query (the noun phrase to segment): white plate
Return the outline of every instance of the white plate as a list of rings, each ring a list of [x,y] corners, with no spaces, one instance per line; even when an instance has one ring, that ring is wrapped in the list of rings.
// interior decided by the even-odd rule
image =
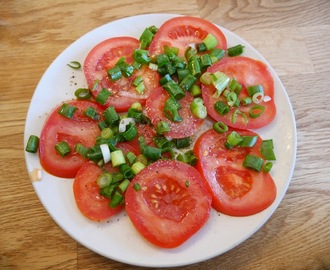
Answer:
[[[271,172],[277,187],[277,196],[275,202],[266,210],[258,214],[247,217],[232,217],[212,212],[209,220],[203,228],[183,245],[175,249],[163,249],[155,247],[141,238],[130,222],[128,217],[123,213],[108,222],[95,223],[88,220],[80,213],[76,206],[72,190],[72,180],[57,178],[43,171],[42,180],[33,182],[34,188],[43,205],[57,224],[73,238],[86,247],[103,256],[122,262],[139,266],[160,267],[180,266],[199,262],[219,255],[233,248],[248,238],[254,233],[268,220],[280,203],[287,189],[291,179],[295,163],[296,153],[296,129],[294,116],[290,102],[285,89],[273,69],[269,67],[275,82],[275,101],[277,105],[277,114],[273,122],[268,126],[257,131],[264,139],[273,138],[275,144],[277,159]],[[79,87],[87,87],[82,71],[76,71],[68,67],[67,63],[74,60],[83,63],[86,55],[93,46],[107,38],[124,35],[139,38],[144,28],[153,25],[160,26],[164,21],[178,15],[168,14],[152,14],[131,17],[118,20],[102,26],[88,33],[76,41],[58,56],[43,75],[36,89],[31,102],[26,121],[24,139],[24,146],[31,134],[40,135],[43,124],[50,110],[61,102],[74,97],[74,91]],[[268,63],[259,53],[244,40],[224,28],[220,27],[227,38],[229,47],[239,44],[245,45],[245,55]],[[25,152],[26,161],[28,172],[36,168],[42,168],[37,155]]]

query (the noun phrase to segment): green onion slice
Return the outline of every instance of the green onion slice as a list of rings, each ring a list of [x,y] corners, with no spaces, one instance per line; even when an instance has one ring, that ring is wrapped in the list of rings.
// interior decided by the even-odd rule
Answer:
[[[58,142],[55,146],[56,151],[63,157],[65,157],[67,155],[71,152],[71,150],[69,146],[66,141],[60,141],[62,142]]]
[[[228,130],[228,126],[222,122],[220,120],[219,122],[215,122],[213,125],[213,128],[216,132],[221,134],[227,132]]]
[[[36,153],[38,151],[39,143],[39,137],[35,135],[30,135],[25,149],[26,151],[32,153]]]
[[[252,118],[256,118],[260,117],[263,113],[265,109],[265,107],[260,105],[255,105],[251,107],[249,112],[249,116]]]
[[[68,64],[67,65],[71,68],[76,69],[80,69],[81,68],[81,64],[77,61],[72,61]]]
[[[241,55],[242,54],[244,50],[244,46],[240,44],[237,45],[232,47],[231,47],[227,49],[228,54],[230,57],[235,56]]]
[[[74,92],[76,93],[74,93],[77,98],[81,100],[86,100],[90,98],[92,96],[89,89],[87,88],[79,88]]]
[[[194,98],[193,102],[190,105],[190,109],[193,114],[197,117],[203,119],[205,119],[207,115],[207,111],[202,98],[196,97],[198,98]]]
[[[63,103],[61,107],[58,112],[60,114],[65,117],[69,119],[72,119],[73,116],[75,111],[77,110],[77,107],[71,105],[66,103]]]
[[[176,100],[173,98],[171,97],[166,100],[164,108],[164,113],[167,118],[172,121],[177,122],[182,122],[183,120],[178,111],[182,108],[181,107],[180,103]]]
[[[255,170],[259,172],[260,172],[263,166],[264,160],[261,158],[257,156],[250,154],[248,154],[245,158],[243,164],[244,167]]]

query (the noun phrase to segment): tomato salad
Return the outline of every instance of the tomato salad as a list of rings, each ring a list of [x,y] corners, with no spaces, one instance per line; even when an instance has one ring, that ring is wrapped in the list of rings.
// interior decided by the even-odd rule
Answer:
[[[94,221],[106,220],[124,210],[137,230],[146,240],[161,248],[175,248],[182,244],[199,230],[208,221],[212,208],[223,214],[240,217],[255,214],[272,205],[276,195],[276,186],[269,172],[275,159],[273,139],[263,139],[252,130],[266,126],[272,121],[276,114],[273,79],[265,64],[257,60],[244,56],[244,48],[241,44],[228,48],[226,38],[220,29],[206,20],[188,16],[169,19],[159,27],[151,26],[145,29],[139,39],[127,36],[111,38],[103,41],[90,50],[82,66],[88,87],[75,90],[76,99],[65,101],[52,111],[45,123],[40,136],[31,135],[25,150],[39,154],[40,162],[44,170],[53,175],[74,180],[73,191],[77,206],[83,215]],[[74,68],[81,68],[80,64],[74,61]]]

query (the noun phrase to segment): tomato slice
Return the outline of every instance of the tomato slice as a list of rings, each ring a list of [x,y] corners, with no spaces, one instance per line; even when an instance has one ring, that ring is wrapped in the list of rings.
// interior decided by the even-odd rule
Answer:
[[[274,84],[273,79],[266,65],[260,61],[246,57],[240,56],[235,57],[225,58],[210,67],[207,71],[213,73],[217,71],[225,73],[228,77],[237,79],[236,80],[244,87],[238,98],[241,99],[248,96],[246,88],[253,85],[262,84],[264,91],[264,96],[270,98],[269,102],[263,101],[257,104],[265,108],[260,117],[254,118],[249,117],[249,112],[254,105],[256,104],[244,105],[239,106],[239,108],[232,106],[229,112],[223,116],[215,110],[214,105],[219,99],[225,103],[226,103],[225,97],[222,94],[218,99],[213,96],[216,90],[213,85],[202,85],[202,96],[209,115],[215,120],[224,122],[227,125],[231,127],[243,129],[257,129],[268,125],[274,118],[276,114],[276,109],[274,99]],[[243,113],[246,115],[248,121],[240,114]],[[241,113],[234,112],[238,109]]]
[[[170,160],[159,160],[143,169],[133,180],[126,191],[125,199],[126,203],[125,207],[128,215],[133,224],[143,237],[152,243],[160,247],[167,248],[173,248],[179,246],[187,240],[201,228],[207,221],[210,215],[211,203],[211,195],[208,189],[205,181],[199,172],[194,168],[182,162]],[[133,188],[138,183],[141,188],[138,192]]]
[[[258,136],[257,142],[252,148],[246,147],[235,147],[229,151],[224,145],[228,135],[234,129],[230,129],[227,133],[219,134],[212,130],[207,131],[200,136],[194,147],[194,151],[199,160],[196,167],[204,176],[208,183],[213,195],[212,206],[218,211],[225,214],[233,216],[243,216],[252,215],[265,209],[272,204],[276,196],[276,187],[270,173],[259,172],[243,167],[243,163],[245,156],[249,153],[261,157],[259,150],[262,140],[257,134],[251,131],[235,130],[242,136]]]
[[[196,44],[201,43],[206,36],[210,33],[214,35],[217,38],[218,42],[217,48],[226,49],[227,47],[227,42],[225,37],[221,30],[216,26],[210,22],[200,18],[188,16],[183,16],[181,17],[176,17],[168,20],[161,25],[158,31],[155,35],[149,47],[149,51],[150,55],[157,55],[163,53],[163,49],[165,45],[171,47],[175,47],[179,49],[179,56],[184,56],[185,49],[191,44]]]
[[[85,163],[86,159],[76,152],[74,149],[76,143],[80,143],[86,147],[92,147],[95,143],[95,139],[100,133],[97,122],[84,115],[84,111],[89,107],[93,107],[102,116],[102,110],[101,106],[94,102],[90,101],[85,101],[78,100],[66,102],[66,103],[77,108],[71,120],[59,114],[58,112],[61,106],[55,108],[46,121],[41,133],[40,138],[39,155],[41,164],[44,169],[51,174],[59,177],[68,178],[73,178],[81,166]],[[62,157],[55,149],[55,145],[62,141],[67,142],[72,152],[67,155],[68,156]]]
[[[166,100],[170,97],[168,93],[161,87],[159,87],[152,92],[146,104],[146,113],[150,119],[153,125],[156,126],[161,121],[167,121],[170,127],[170,131],[165,135],[171,138],[184,138],[192,135],[196,133],[203,123],[205,121],[193,115],[190,109],[190,105],[194,98],[188,91],[185,97],[179,101],[181,108],[179,111],[179,114],[183,120],[182,122],[174,122],[170,120],[165,116],[164,111],[165,104]]]
[[[159,86],[159,76],[157,72],[150,69],[146,66],[144,66],[139,70],[134,72],[133,75],[127,78],[123,76],[120,80],[112,81],[108,75],[107,70],[114,67],[117,62],[121,57],[125,57],[125,61],[129,64],[133,63],[132,55],[135,49],[138,49],[140,45],[139,40],[132,37],[118,37],[108,39],[98,44],[90,51],[85,60],[84,65],[84,72],[88,86],[95,98],[103,88],[107,89],[111,94],[106,103],[105,106],[113,106],[117,112],[123,112],[128,110],[132,103],[137,102],[144,104],[150,93],[155,87]],[[145,87],[144,93],[140,94],[136,91],[136,87],[131,84],[137,76],[142,76]]]
[[[99,166],[92,162],[86,162],[80,169],[77,174],[74,180],[73,187],[74,196],[76,201],[77,206],[84,216],[92,220],[97,221],[101,221],[107,219],[120,212],[123,208],[123,206],[119,205],[115,208],[109,207],[110,199],[106,197],[100,195],[100,188],[96,182],[98,177],[104,172]],[[106,168],[110,173],[118,171],[118,170],[110,166],[111,165],[107,163]]]

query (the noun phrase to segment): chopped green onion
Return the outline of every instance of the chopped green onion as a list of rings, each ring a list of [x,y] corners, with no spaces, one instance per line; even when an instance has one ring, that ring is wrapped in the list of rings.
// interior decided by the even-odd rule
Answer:
[[[247,87],[247,91],[250,98],[251,97],[255,94],[258,93],[264,93],[263,86],[261,85],[254,85]]]
[[[126,141],[130,141],[134,139],[138,133],[137,129],[134,124],[131,123],[126,126],[126,131],[122,133],[122,135]]]
[[[260,117],[263,113],[265,109],[265,107],[260,105],[256,105],[254,106],[253,106],[250,108],[249,115],[251,118],[256,118]]]
[[[207,50],[207,48],[205,44],[206,43],[200,42],[202,43],[198,43],[197,46],[197,51],[199,52],[203,52]]]
[[[258,137],[259,136],[241,136],[242,140],[239,144],[239,146],[244,147],[252,147],[256,144]]]
[[[214,48],[210,51],[209,55],[212,62],[213,63],[217,62],[219,60],[224,56],[225,52],[226,51],[218,48]]]
[[[105,188],[105,187],[110,185],[112,181],[112,176],[109,172],[105,172],[103,173],[98,177],[96,183],[97,181],[97,185],[101,188]]]
[[[90,98],[92,96],[89,89],[87,88],[79,88],[74,92],[76,93],[74,93],[77,98],[81,100],[86,100]]]
[[[177,102],[177,100],[171,97],[165,101],[164,111],[164,115],[169,119],[172,121],[177,122],[182,122],[183,120],[181,116],[179,114],[178,110],[182,108],[181,107],[180,103]]]
[[[274,154],[274,149],[273,140],[271,139],[267,140],[263,140],[262,145],[261,143],[260,151],[263,157],[267,160],[276,160],[275,153]]]
[[[80,69],[81,68],[81,64],[77,61],[71,61],[68,65],[67,63],[68,66],[74,69]]]
[[[134,174],[131,167],[126,163],[119,165],[119,169],[122,174],[123,174],[124,178],[131,179],[134,177]]]
[[[267,173],[269,173],[273,166],[273,163],[271,162],[266,162],[263,168],[263,171]]]
[[[223,116],[224,115],[228,113],[230,109],[225,103],[220,100],[218,101],[214,104],[214,108],[219,114]]]
[[[120,119],[119,115],[118,115],[113,106],[109,106],[103,113],[104,117],[105,117],[105,121],[110,125],[115,125],[119,123]]]
[[[162,86],[168,82],[173,80],[172,79],[170,75],[168,74],[167,74],[161,78],[159,82],[161,86]]]
[[[197,80],[197,78],[190,74],[188,74],[180,83],[179,85],[183,90],[188,91]]]
[[[69,119],[73,119],[72,118],[74,114],[74,113],[77,109],[76,107],[66,103],[63,103],[61,107],[58,112],[60,114],[65,117]]]
[[[122,204],[123,199],[123,195],[122,195],[117,191],[115,191],[114,195],[112,196],[109,206],[112,208],[116,208],[121,202]]]
[[[82,157],[87,158],[88,148],[87,148],[83,145],[79,143],[78,142],[75,146],[75,151],[82,156]]]
[[[134,72],[134,68],[133,66],[128,64],[128,63],[124,62],[117,66],[119,66],[123,76],[127,78],[128,78],[132,76]]]
[[[144,92],[145,88],[144,82],[142,82],[135,87],[137,88],[135,88],[138,93],[141,94]]]
[[[139,49],[135,49],[133,53],[133,59],[137,62],[141,64],[148,64],[150,61],[151,60],[149,56],[148,55],[148,50]]]
[[[188,150],[188,151],[182,154],[179,154],[176,159],[179,161],[181,161],[193,166],[197,163],[198,159],[195,155],[193,151],[192,150]]]
[[[157,71],[158,71],[159,66],[155,63],[150,62],[148,66],[150,70]]]
[[[144,139],[143,136],[140,136],[138,139],[138,140],[140,147],[141,153],[148,159],[153,160],[157,160],[161,158],[161,153],[162,155],[161,149],[159,149],[155,147],[150,146],[146,144]]]
[[[206,85],[210,85],[212,82],[212,75],[211,73],[206,71],[207,72],[205,72],[200,76],[200,80],[202,84]]]
[[[135,162],[140,162],[146,166],[148,165],[148,161],[146,157],[142,154],[139,154],[136,158]]]
[[[178,69],[177,72],[178,80],[179,84],[188,74],[190,74],[189,70],[187,69]]]
[[[111,68],[107,71],[108,75],[112,81],[115,81],[120,79],[121,77],[122,79],[122,72],[119,66],[114,66],[116,67]]]
[[[136,158],[136,155],[132,152],[130,151],[126,153],[126,157],[128,161],[129,164],[133,164],[135,162]]]
[[[213,128],[216,132],[221,134],[227,132],[228,130],[228,126],[222,122],[220,120],[219,122],[215,122],[213,125]]]
[[[134,163],[133,162],[132,169],[134,174],[136,175],[142,170],[146,167],[142,162],[138,161]]]
[[[158,135],[153,138],[153,140],[154,142],[157,147],[158,148],[163,149],[171,146],[171,142],[166,138],[164,137],[166,136]]]
[[[109,147],[107,144],[101,144],[100,147],[102,153],[104,164],[108,163],[110,161],[111,157],[111,155]]]
[[[99,120],[100,118],[100,116],[95,108],[91,106],[90,106],[84,111],[84,115],[85,115],[93,120]]]
[[[175,100],[179,100],[183,98],[185,95],[184,91],[182,89],[177,83],[172,80],[163,85],[164,90],[169,93],[169,95],[175,99]]]
[[[219,71],[215,71],[217,72],[211,74],[212,79],[212,83],[216,89],[216,90],[213,96],[216,98],[218,98],[221,94],[223,91],[227,86],[230,80],[230,78],[225,74]]]
[[[240,115],[243,119],[245,124],[249,123],[248,122],[248,119],[246,114],[243,112],[242,112],[238,109],[236,109],[233,113],[231,119],[231,121],[233,124],[236,123],[238,115],[239,117]]]
[[[252,99],[249,97],[244,97],[241,101],[243,105],[248,105],[252,103]]]
[[[234,147],[235,146],[239,145],[239,144],[242,140],[242,138],[236,131],[232,131],[227,137],[227,139],[225,145],[228,149],[230,149]]]
[[[178,54],[179,49],[175,47],[170,47],[166,45],[164,47],[164,51],[169,58],[170,60],[171,58],[171,60],[175,58]]]
[[[125,158],[125,157],[122,150],[118,149],[118,150],[111,152],[111,157],[112,165],[113,167],[117,167],[122,164],[126,163]]]
[[[123,179],[125,180],[119,184],[118,188],[121,193],[124,193],[125,192],[127,188],[130,183],[131,182],[127,179]]]
[[[187,48],[184,55],[188,62],[189,61],[190,61],[191,58],[197,55],[197,51],[194,47],[191,46],[187,47]]]
[[[234,106],[234,104],[235,104],[237,100],[237,96],[235,92],[231,92],[227,95],[226,99],[227,103],[230,107]]]
[[[260,93],[255,93],[252,97],[252,99],[253,103],[257,104],[263,101],[264,97],[264,93],[258,92]]]
[[[232,47],[231,47],[227,49],[228,54],[230,57],[235,56],[241,55],[242,54],[244,50],[244,46],[240,44],[237,45]]]
[[[172,66],[176,69],[185,69],[187,64],[186,63],[184,58],[182,57],[176,56],[172,61]]]
[[[184,138],[179,138],[175,140],[175,144],[176,148],[180,149],[183,148],[190,146],[191,142],[191,138],[190,137],[186,137]]]
[[[143,77],[141,75],[137,75],[139,76],[136,76],[132,83],[132,85],[136,87],[137,86],[142,82],[143,82]]]
[[[141,190],[141,187],[139,183],[135,183],[133,186],[133,188],[137,191]]]
[[[92,87],[91,91],[95,91],[97,88],[100,82],[100,80],[95,80]]]
[[[248,154],[245,158],[243,164],[244,167],[255,170],[259,172],[261,171],[262,167],[264,162],[263,159],[257,156],[250,154]]]
[[[168,121],[167,123],[164,119],[163,121],[158,122],[156,128],[158,134],[162,134],[166,133],[170,131],[170,127],[168,123]]]
[[[210,33],[203,39],[203,42],[205,45],[207,49],[208,50],[212,49],[217,46],[218,42],[215,36]]]
[[[102,129],[101,133],[101,137],[105,139],[109,139],[114,136],[114,133],[112,129],[108,127],[107,127],[103,129]]]
[[[135,102],[131,105],[130,109],[137,110],[138,111],[142,111],[143,108],[140,102]]]
[[[157,64],[159,67],[163,67],[164,66],[170,62],[170,60],[167,54],[165,53],[161,54],[160,54],[156,56],[156,60]]]
[[[99,145],[95,145],[88,149],[87,156],[88,159],[94,161],[96,161],[102,159],[103,157],[101,149]]]
[[[145,28],[145,29],[142,33],[139,39],[139,40],[141,43],[141,44],[140,48],[142,49],[146,49],[150,44],[154,36],[154,33],[149,29],[151,28]]]
[[[194,84],[194,86],[193,84],[189,90],[193,97],[197,97],[201,95],[202,93],[200,86],[196,84]]]
[[[67,155],[71,152],[71,150],[69,146],[66,141],[60,141],[62,142],[58,142],[55,146],[56,151],[63,157],[65,157]]]
[[[190,186],[190,183],[187,179],[185,182],[185,186],[188,187]]]
[[[205,55],[201,55],[200,58],[200,63],[202,68],[206,68],[212,65],[212,61],[209,55],[207,54],[203,54]]]
[[[188,68],[190,72],[193,76],[198,76],[201,72],[201,68],[199,60],[197,57],[192,57],[191,61],[190,59],[188,63]]]
[[[197,117],[203,119],[205,119],[207,115],[207,111],[202,98],[196,97],[198,98],[194,98],[193,102],[190,105],[190,109],[193,114]]]
[[[30,135],[25,149],[26,151],[32,153],[36,153],[38,151],[39,143],[39,137],[35,135]]]

